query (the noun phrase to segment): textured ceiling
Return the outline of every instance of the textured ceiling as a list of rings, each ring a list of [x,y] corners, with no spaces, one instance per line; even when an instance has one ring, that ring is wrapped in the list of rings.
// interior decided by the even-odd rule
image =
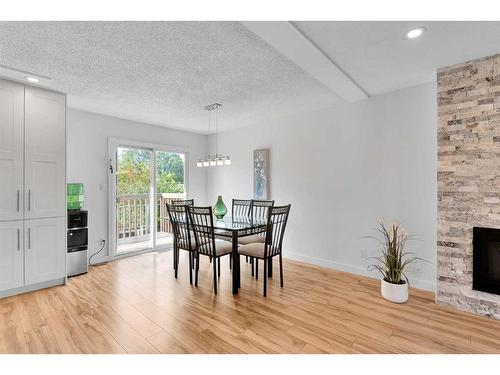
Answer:
[[[202,107],[215,101],[224,104],[219,117],[220,131],[260,122],[267,118],[329,106],[341,101],[335,95],[265,43],[238,22],[16,22],[0,22],[0,64],[50,77],[50,81],[40,81],[42,85],[67,93],[70,107],[101,113],[124,118],[202,133],[207,132],[207,113]]]
[[[350,76],[358,84],[372,96],[436,80],[436,68],[459,63],[500,52],[500,22],[411,22],[297,22],[293,24],[298,28]],[[428,30],[420,39],[410,40],[405,38],[407,31],[417,26],[425,26]]]
[[[207,114],[202,107],[215,101],[224,104],[219,119],[219,130],[226,130],[258,123],[266,119],[330,106],[343,102],[332,89],[315,79],[290,60],[253,33],[239,22],[0,22],[0,64],[52,78],[40,81],[40,85],[68,93],[68,106],[128,119],[203,133],[207,132]],[[500,52],[500,22],[293,22],[302,34],[368,94],[375,95],[435,80],[436,68]],[[417,40],[405,40],[404,34],[414,26],[425,26],[429,31]],[[23,80],[24,74],[5,70],[0,65],[0,75]],[[313,53],[306,58],[314,59]],[[284,43],[295,43],[287,39]]]

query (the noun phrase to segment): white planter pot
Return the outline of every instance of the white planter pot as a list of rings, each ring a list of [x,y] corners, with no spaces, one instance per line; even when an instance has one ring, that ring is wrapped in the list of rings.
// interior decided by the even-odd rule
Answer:
[[[394,284],[384,281],[386,280],[381,280],[381,293],[384,298],[389,301],[396,303],[403,303],[407,302],[408,298],[408,285],[406,282],[403,284]]]

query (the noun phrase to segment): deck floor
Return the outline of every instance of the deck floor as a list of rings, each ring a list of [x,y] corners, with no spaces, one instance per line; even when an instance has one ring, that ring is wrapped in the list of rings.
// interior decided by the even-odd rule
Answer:
[[[152,242],[149,240],[137,240],[136,242],[132,242],[129,240],[123,241],[119,239],[118,241],[117,252],[119,254],[123,253],[127,253],[144,250],[152,248]],[[171,233],[159,232],[158,231],[157,236],[156,246],[167,246],[172,245],[173,241],[173,236]]]

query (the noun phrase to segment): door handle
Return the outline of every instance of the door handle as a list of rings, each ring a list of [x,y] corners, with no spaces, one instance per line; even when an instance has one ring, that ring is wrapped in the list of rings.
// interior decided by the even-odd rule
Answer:
[[[20,210],[20,191],[18,188],[17,193],[17,212],[21,211]]]
[[[21,250],[20,245],[20,230],[18,227],[17,232],[17,248],[19,252]]]
[[[29,188],[28,193],[28,211],[32,210],[31,209],[31,191]]]
[[[28,228],[28,249],[31,249],[31,230],[32,229]]]

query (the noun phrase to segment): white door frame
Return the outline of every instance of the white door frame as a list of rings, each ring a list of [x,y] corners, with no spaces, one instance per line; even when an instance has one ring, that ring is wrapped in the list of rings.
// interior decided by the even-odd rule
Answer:
[[[121,146],[124,147],[147,149],[152,151],[152,158],[151,181],[150,191],[152,195],[150,202],[154,202],[156,195],[156,151],[180,153],[184,154],[184,186],[186,197],[189,197],[189,149],[184,147],[174,146],[114,138],[109,137],[108,140],[108,237],[108,257],[112,260],[124,256],[140,253],[141,251],[130,253],[117,254],[116,217],[116,181],[117,159],[117,148]],[[156,241],[156,225],[153,225],[157,216],[157,205],[153,203],[153,210],[150,210],[151,214],[151,221],[153,244],[152,248],[143,251],[150,251],[157,250]]]

